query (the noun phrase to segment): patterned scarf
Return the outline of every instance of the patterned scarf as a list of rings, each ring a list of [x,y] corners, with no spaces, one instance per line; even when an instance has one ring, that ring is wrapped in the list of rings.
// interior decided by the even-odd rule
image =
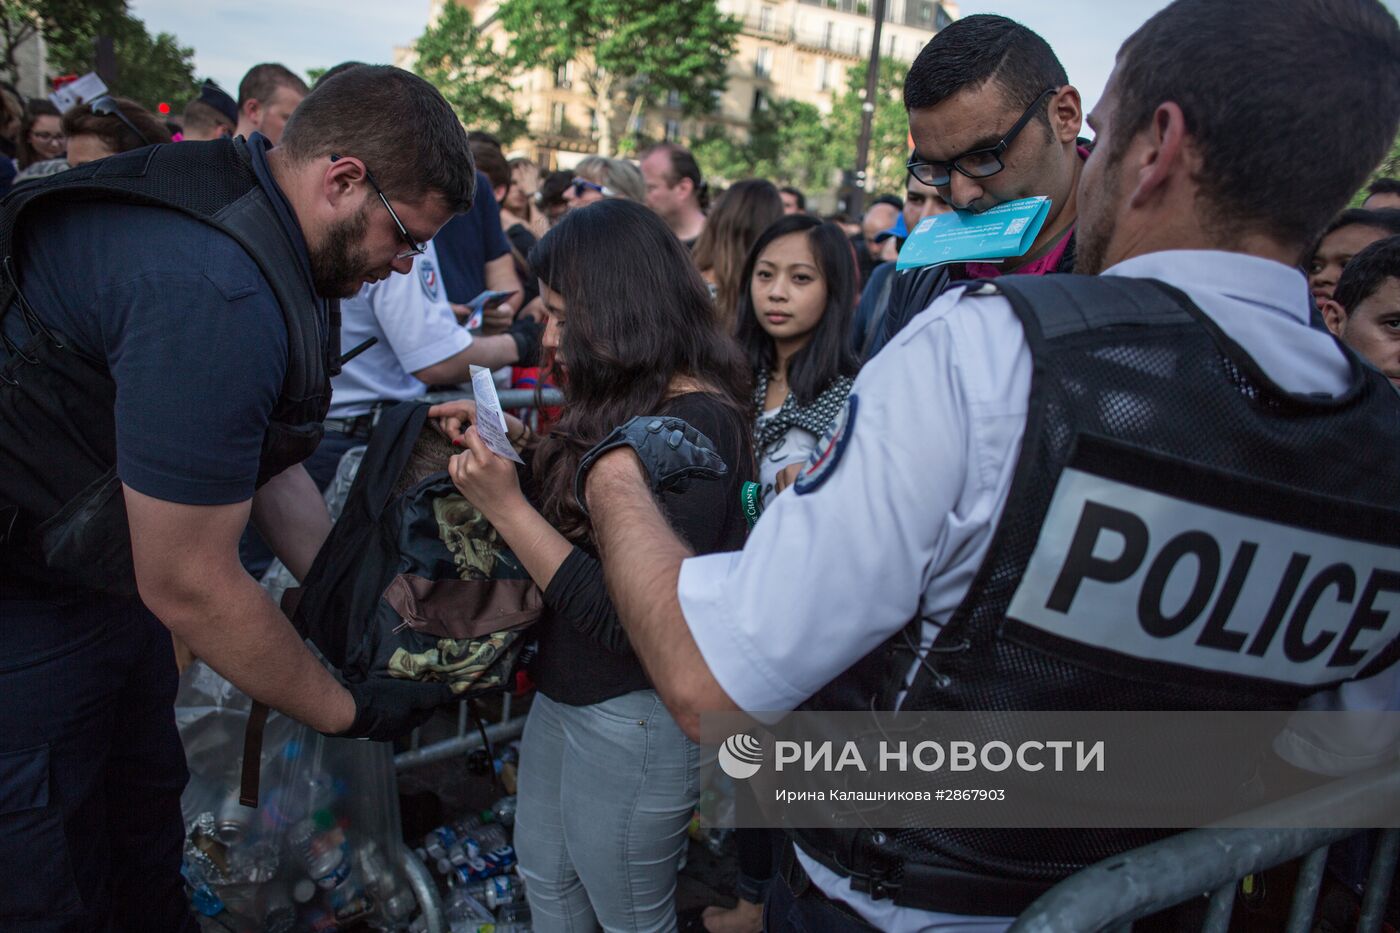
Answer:
[[[769,378],[768,372],[764,369],[758,373],[753,398],[756,415],[754,434],[754,451],[759,456],[787,433],[790,427],[797,426],[820,437],[842,408],[853,385],[852,377],[838,376],[808,405],[799,405],[796,397],[791,391],[787,394],[778,412],[767,420],[762,419]]]

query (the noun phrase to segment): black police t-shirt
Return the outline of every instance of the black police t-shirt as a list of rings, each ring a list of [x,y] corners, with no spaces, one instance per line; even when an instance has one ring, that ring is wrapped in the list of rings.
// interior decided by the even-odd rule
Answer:
[[[106,360],[116,385],[117,474],[126,485],[153,498],[186,504],[219,505],[248,500],[254,492],[264,432],[285,377],[288,349],[286,329],[278,303],[255,263],[234,241],[204,223],[163,208],[110,203],[53,204],[28,223],[19,248],[18,267],[22,291],[43,321],[66,336],[78,351]],[[7,331],[23,326],[20,314],[10,314],[5,323]]]

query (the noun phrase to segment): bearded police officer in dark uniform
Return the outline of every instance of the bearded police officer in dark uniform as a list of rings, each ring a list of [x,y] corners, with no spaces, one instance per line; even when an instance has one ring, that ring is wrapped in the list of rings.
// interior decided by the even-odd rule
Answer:
[[[428,83],[399,69],[365,67],[328,81],[301,104],[275,150],[262,136],[146,148],[92,163],[7,200],[1,225],[3,344],[0,354],[0,825],[0,929],[169,931],[194,928],[179,874],[183,829],[179,801],[187,774],[172,711],[176,677],[170,632],[249,695],[325,733],[384,739],[407,729],[444,696],[446,687],[373,682],[345,687],[323,668],[238,560],[237,542],[250,517],[296,575],[305,573],[330,526],[323,503],[299,462],[316,448],[338,359],[338,302],[368,282],[406,271],[426,240],[474,198],[474,171],[465,133],[448,104]]]
[[[1128,39],[1090,123],[1098,138],[1079,185],[1078,269],[1099,276],[1015,277],[948,292],[921,314],[860,374],[848,405],[790,494],[777,498],[741,553],[691,557],[652,504],[647,481],[658,460],[610,451],[596,460],[584,486],[612,594],[631,641],[674,716],[694,736],[703,711],[818,709],[1254,709],[1392,707],[1399,695],[1400,553],[1393,536],[1400,402],[1387,380],[1316,327],[1298,258],[1388,150],[1400,119],[1400,28],[1377,0],[1177,0]],[[1062,876],[1133,844],[1112,832],[922,830],[798,831],[768,906],[768,929],[996,930]],[[1320,743],[1308,765],[1334,774],[1345,753]]]

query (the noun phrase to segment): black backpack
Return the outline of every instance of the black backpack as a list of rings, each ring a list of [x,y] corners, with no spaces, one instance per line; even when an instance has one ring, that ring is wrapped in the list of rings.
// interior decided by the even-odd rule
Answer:
[[[539,618],[543,605],[541,591],[488,523],[457,491],[444,471],[436,470],[395,496],[418,448],[437,434],[425,425],[428,403],[403,403],[383,412],[369,443],[342,512],[301,586],[287,591],[282,604],[296,627],[353,684],[376,672],[420,680],[451,682],[459,695],[477,694],[505,686],[520,648],[521,631]]]
[[[542,592],[478,510],[459,494],[442,466],[449,447],[426,421],[429,404],[405,402],[384,411],[373,433],[341,513],[301,585],[285,591],[281,606],[295,626],[350,683],[362,682],[373,673],[450,684],[459,698],[510,689],[524,644],[523,634],[544,610]],[[255,805],[261,726],[256,715],[250,718],[244,756],[244,798]]]

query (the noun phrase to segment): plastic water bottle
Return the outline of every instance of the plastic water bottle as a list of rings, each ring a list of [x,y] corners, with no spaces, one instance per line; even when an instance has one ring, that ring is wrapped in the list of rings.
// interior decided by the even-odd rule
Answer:
[[[514,794],[499,799],[492,805],[491,810],[497,822],[507,827],[513,826],[515,818],[517,805],[517,798]]]
[[[445,858],[450,850],[475,831],[480,829],[489,821],[494,819],[494,815],[488,810],[481,814],[471,814],[432,830],[424,839],[423,848],[432,859],[439,860]]]
[[[503,874],[516,864],[516,857],[513,847],[506,845],[495,848],[477,857],[469,859],[468,864],[456,866],[453,870],[453,876],[458,884],[469,884]]]
[[[506,905],[512,904],[523,900],[525,896],[524,888],[519,881],[508,875],[501,875],[486,879],[484,893],[487,906],[494,911]]]
[[[181,872],[191,891],[190,897],[193,908],[201,915],[212,917],[224,911],[225,906],[219,896],[209,884],[197,866],[192,865],[188,860],[181,865]]]
[[[472,895],[466,886],[455,886],[450,888],[444,903],[444,915],[453,933],[474,933],[478,925],[494,921],[494,917],[486,907]]]
[[[509,838],[504,828],[497,824],[487,824],[463,836],[437,860],[436,865],[439,875],[451,876],[455,869],[476,863],[485,853],[509,844]]]

